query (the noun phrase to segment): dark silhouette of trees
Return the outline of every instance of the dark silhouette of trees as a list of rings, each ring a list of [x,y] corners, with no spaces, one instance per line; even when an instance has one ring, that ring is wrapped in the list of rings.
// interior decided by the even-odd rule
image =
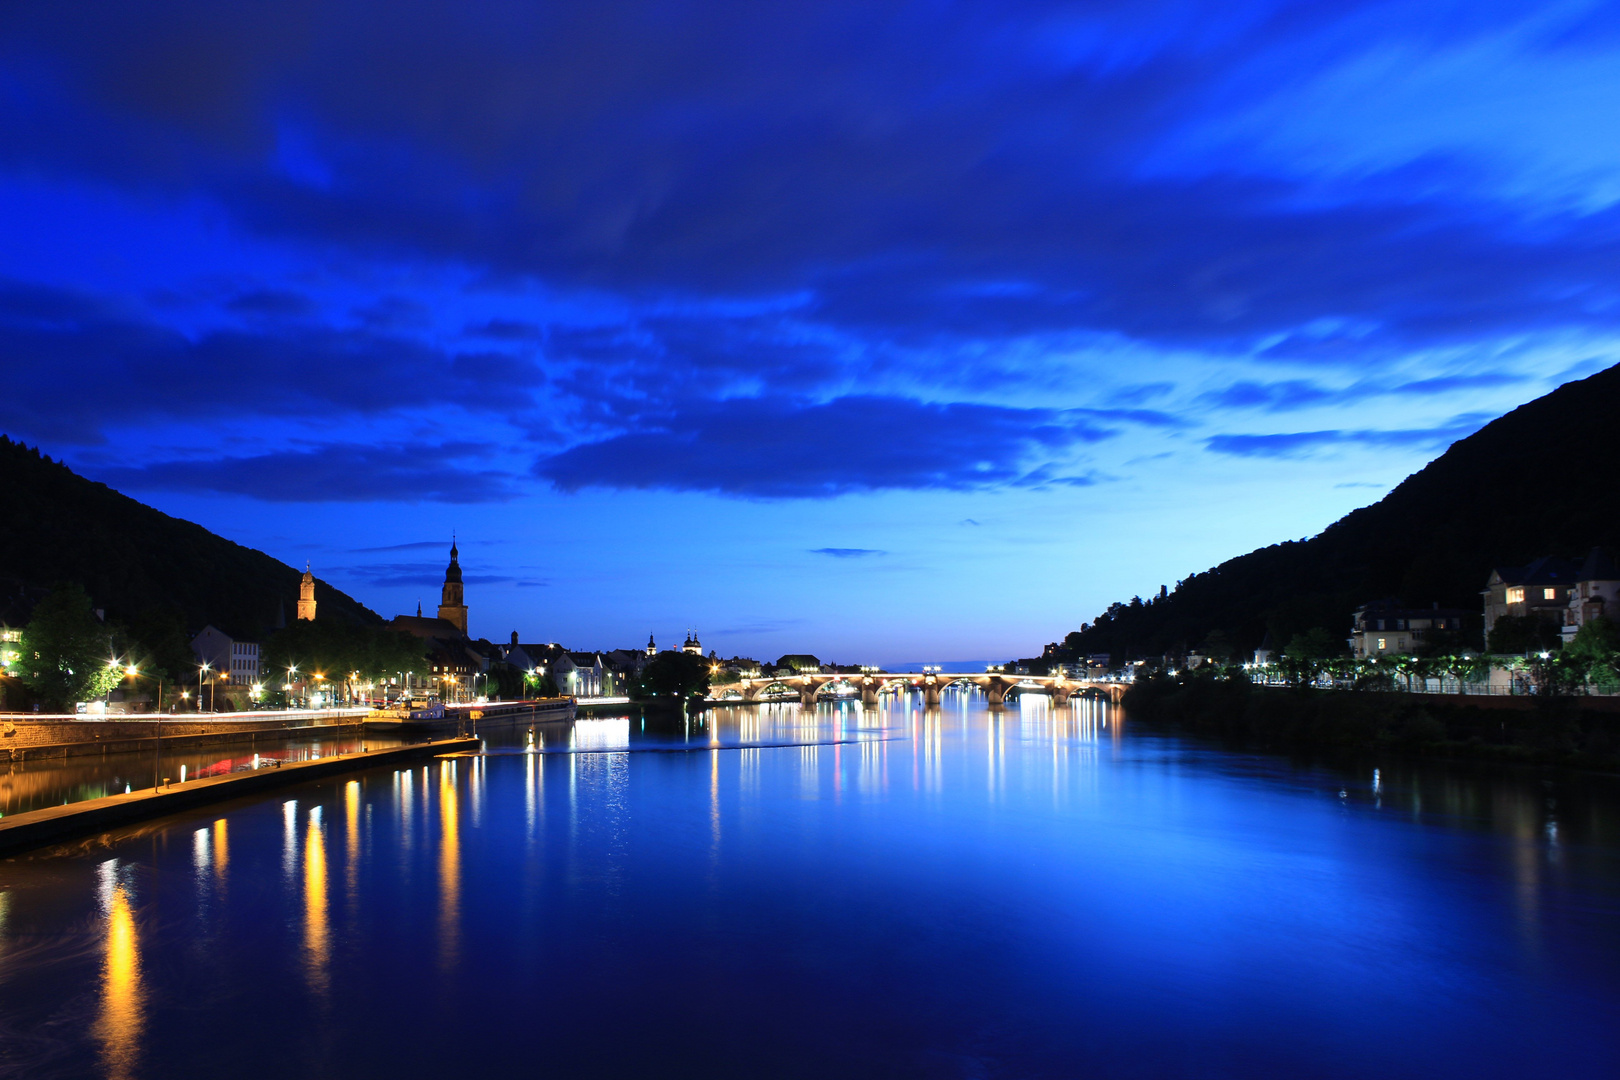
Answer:
[[[675,700],[687,700],[707,695],[710,684],[710,663],[701,656],[678,652],[662,652],[647,663],[632,688],[632,696],[640,699],[657,698]]]

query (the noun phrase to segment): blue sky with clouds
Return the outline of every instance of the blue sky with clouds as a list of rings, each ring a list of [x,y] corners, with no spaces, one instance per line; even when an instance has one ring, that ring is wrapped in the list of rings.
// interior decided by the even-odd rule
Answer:
[[[1309,534],[1379,494],[1487,420],[1563,382],[1620,361],[1620,9],[1609,3],[1398,3],[594,3],[583,4],[15,3],[0,18],[0,428],[145,501],[319,572],[386,615],[434,602],[449,531],[462,537],[475,633],[606,647],[697,629],[722,654],[809,651],[848,662],[1024,656],[1103,608],[1258,545]]]

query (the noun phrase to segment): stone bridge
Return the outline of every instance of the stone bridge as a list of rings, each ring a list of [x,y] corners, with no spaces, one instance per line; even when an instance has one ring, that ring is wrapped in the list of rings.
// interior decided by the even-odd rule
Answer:
[[[1116,704],[1126,688],[1124,683],[1079,679],[1058,675],[1021,675],[998,672],[970,673],[885,673],[833,674],[805,672],[788,675],[755,677],[711,683],[710,700],[739,700],[748,704],[783,694],[796,693],[803,706],[812,708],[819,693],[835,684],[846,684],[858,692],[863,705],[877,706],[881,694],[920,690],[928,707],[939,706],[942,693],[952,686],[974,686],[984,691],[992,708],[1003,706],[1009,693],[1040,692],[1049,695],[1054,705],[1066,704],[1072,695],[1088,692],[1103,695]]]

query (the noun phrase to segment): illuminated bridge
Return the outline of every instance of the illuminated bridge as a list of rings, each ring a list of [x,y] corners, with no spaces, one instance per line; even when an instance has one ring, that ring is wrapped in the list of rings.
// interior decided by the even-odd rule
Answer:
[[[943,672],[834,674],[806,672],[788,675],[754,677],[712,682],[710,694],[712,700],[728,700],[750,703],[796,694],[803,705],[810,708],[823,692],[840,696],[858,694],[863,705],[876,706],[882,694],[920,691],[927,706],[938,706],[942,694],[953,687],[983,689],[992,707],[1002,706],[1008,696],[1034,691],[1048,695],[1054,704],[1063,705],[1075,694],[1103,695],[1116,704],[1126,688],[1125,683],[1080,679],[1059,675],[1021,675],[1002,672],[956,673]]]

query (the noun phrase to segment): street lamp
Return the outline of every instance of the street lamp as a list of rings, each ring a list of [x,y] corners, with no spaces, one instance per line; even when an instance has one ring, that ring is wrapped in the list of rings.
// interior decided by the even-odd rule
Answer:
[[[210,664],[205,661],[199,666],[199,680],[198,709],[200,714],[202,708],[203,690],[203,681],[205,673],[211,670]]]

